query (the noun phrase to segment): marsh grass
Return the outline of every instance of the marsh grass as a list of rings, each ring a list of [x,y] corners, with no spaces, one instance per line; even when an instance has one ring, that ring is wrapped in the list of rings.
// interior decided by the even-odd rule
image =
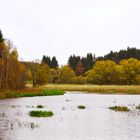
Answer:
[[[27,97],[42,96],[53,96],[60,95],[64,95],[64,91],[60,90],[49,90],[42,88],[38,89],[31,88],[27,89],[18,91],[6,91],[0,92],[0,99],[8,98],[12,98]]]
[[[50,117],[54,115],[53,112],[49,111],[44,111],[38,110],[40,111],[36,110],[38,111],[30,111],[29,114],[30,116],[35,117]]]
[[[27,108],[34,108],[36,107],[32,106],[26,105]]]
[[[109,109],[116,111],[126,112],[131,111],[125,106],[112,106],[114,107],[109,107]]]
[[[43,108],[45,107],[41,105],[37,105],[37,108]]]
[[[98,93],[113,94],[117,93],[126,94],[140,94],[140,86],[134,85],[130,86],[126,85],[94,85],[88,84],[82,85],[66,84],[48,84],[42,88],[46,88],[50,90],[54,90],[58,89],[56,90],[71,91],[80,91],[87,92],[92,93],[90,92]]]
[[[77,105],[78,109],[85,109],[87,108],[83,105],[79,105],[78,107]]]
[[[21,128],[31,128],[32,129],[40,127],[39,126],[39,124],[37,123],[31,122],[25,121],[27,122],[18,122],[18,127]]]
[[[136,105],[136,109],[139,109],[140,111],[140,103],[137,107]]]
[[[38,126],[40,125],[33,123],[35,122],[30,122],[30,128],[32,129],[40,127]]]
[[[134,86],[120,85],[91,85],[85,84],[85,85],[67,84],[48,84],[45,86],[34,88],[26,88],[23,90],[12,91],[10,90],[0,90],[0,99],[9,98],[27,97],[42,96],[51,96],[60,95],[64,95],[64,91],[80,91],[92,93],[110,94],[129,94],[140,94],[140,86],[132,85]]]

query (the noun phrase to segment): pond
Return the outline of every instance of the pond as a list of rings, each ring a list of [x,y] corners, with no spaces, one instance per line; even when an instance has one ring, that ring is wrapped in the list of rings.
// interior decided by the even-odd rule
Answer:
[[[91,94],[76,92],[68,92],[63,96],[58,96],[36,97],[24,98],[10,99],[0,100],[0,140],[140,140],[140,110],[136,109],[136,105],[140,104],[140,95],[111,95]],[[33,110],[41,110],[52,111],[54,114],[54,116],[47,118],[38,118],[29,116],[29,111]],[[116,112],[107,108],[116,105],[126,106],[131,110],[128,112]],[[83,105],[87,108],[83,109],[80,109],[76,106]],[[45,107],[39,109],[35,107],[38,105],[42,105]]]

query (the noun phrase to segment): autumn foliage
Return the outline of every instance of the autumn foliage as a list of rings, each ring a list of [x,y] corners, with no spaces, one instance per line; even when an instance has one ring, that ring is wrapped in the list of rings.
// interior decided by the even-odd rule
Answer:
[[[127,48],[127,50],[122,50],[119,52],[111,52],[103,57],[94,58],[96,57],[90,53],[87,54],[86,57],[82,57],[74,55],[71,55],[68,60],[68,64],[63,66],[59,67],[57,60],[55,56],[51,58],[44,55],[40,63],[36,61],[28,62],[23,62],[19,61],[18,57],[18,53],[12,42],[3,38],[2,32],[0,30],[0,89],[20,89],[25,87],[26,83],[29,83],[33,85],[33,87],[47,84],[48,83],[71,84],[88,84],[111,85],[115,84],[118,85],[131,85],[135,84],[140,85],[140,63],[139,56],[140,50],[133,48]],[[121,59],[126,58],[128,59]]]
[[[9,89],[7,88],[16,89],[23,88],[25,87],[26,75],[26,70],[25,66],[20,63],[18,59],[18,55],[17,51],[14,47],[11,41],[7,40],[4,39],[2,34],[0,31],[0,89]]]

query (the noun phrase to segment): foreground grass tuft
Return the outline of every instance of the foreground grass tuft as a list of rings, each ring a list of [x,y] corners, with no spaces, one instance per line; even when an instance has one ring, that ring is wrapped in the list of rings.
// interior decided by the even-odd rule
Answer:
[[[131,111],[125,106],[112,106],[114,107],[110,107],[108,108],[115,111],[119,111],[126,112]]]
[[[53,112],[49,111],[44,111],[38,110],[40,111],[30,111],[29,114],[30,116],[35,117],[50,117],[54,115]]]
[[[87,108],[83,105],[76,106],[80,109],[85,109]]]

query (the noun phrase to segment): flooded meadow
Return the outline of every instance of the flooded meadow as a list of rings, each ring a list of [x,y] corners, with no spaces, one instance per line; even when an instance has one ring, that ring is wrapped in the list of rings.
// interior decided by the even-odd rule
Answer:
[[[8,99],[0,100],[0,140],[62,140],[140,140],[140,110],[135,107],[140,104],[140,95],[124,95],[114,94],[110,95],[96,94],[90,94],[78,92],[66,92],[66,94],[62,96],[56,96],[34,97],[18,98],[12,99]],[[52,111],[54,115],[50,117],[31,117],[29,114],[30,111],[37,111],[35,110],[48,111]],[[122,112],[114,111],[109,109],[110,106],[118,106],[127,106],[130,111],[126,112]],[[43,107],[38,108],[39,105]]]

